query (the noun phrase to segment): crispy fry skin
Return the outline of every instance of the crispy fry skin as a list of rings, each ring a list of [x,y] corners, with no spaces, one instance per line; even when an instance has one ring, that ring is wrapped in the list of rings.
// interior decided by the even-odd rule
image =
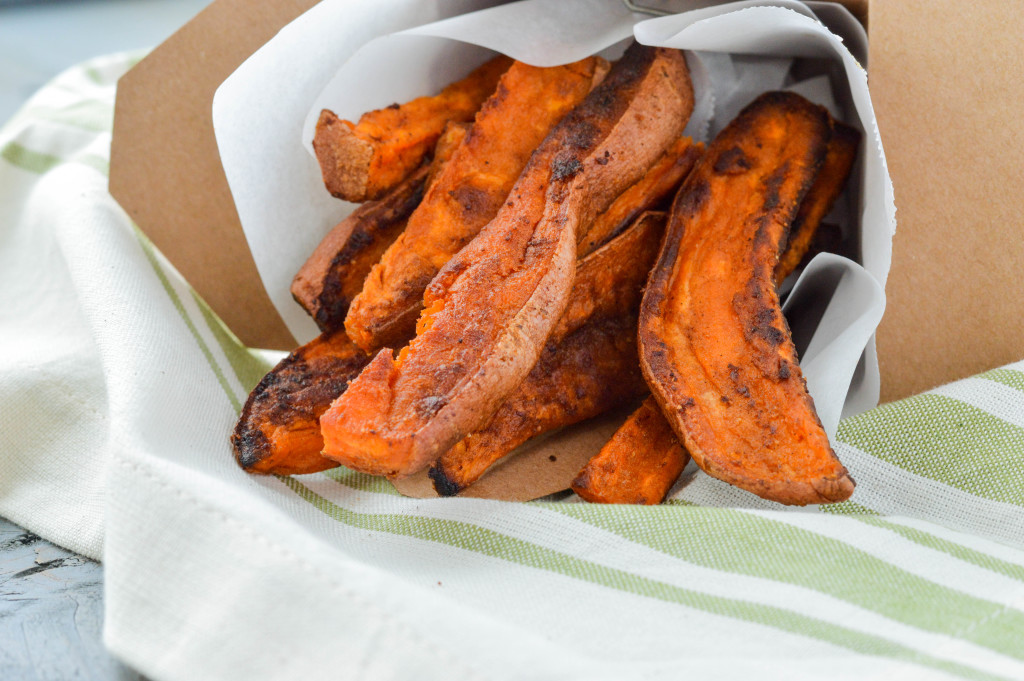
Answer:
[[[653,397],[648,397],[615,433],[606,445],[583,468],[572,483],[572,490],[586,501],[600,503],[657,504],[661,502],[690,459],[666,420]]]
[[[633,45],[596,89],[559,123],[534,154],[496,218],[438,274],[425,295],[426,310],[418,325],[419,334],[396,361],[389,349],[383,349],[322,418],[326,455],[356,470],[399,478],[422,469],[464,437],[487,423],[508,395],[530,372],[568,300],[574,275],[578,225],[587,224],[629,185],[633,184],[680,134],[692,109],[693,97],[685,60],[679,51]]]
[[[340,119],[330,110],[322,111],[317,124],[313,144],[326,188],[333,195],[344,200],[360,202],[379,198],[420,166],[448,122],[471,120],[485,99],[491,95],[500,77],[513,62],[507,57],[499,56],[479,67],[465,78],[450,85],[435,96],[421,97],[401,105],[395,105],[363,114],[357,124]]]
[[[861,133],[849,125],[833,121],[833,134],[830,140],[825,159],[792,224],[784,253],[775,269],[775,282],[780,283],[796,269],[810,248],[814,237],[821,222],[843,190],[855,160]]]
[[[290,354],[262,379],[250,395],[243,409],[231,439],[239,465],[249,472],[282,475],[310,473],[334,467],[338,464],[322,456],[323,441],[320,431],[319,417],[371,359],[350,342],[343,331],[320,336]]]
[[[351,302],[362,289],[366,277],[385,251],[404,231],[408,218],[421,201],[425,190],[445,166],[468,131],[469,123],[449,123],[439,139],[431,163],[421,168],[393,188],[380,199],[363,204],[328,233],[294,278],[291,288],[292,296],[313,318],[322,331],[331,331],[342,328]]]
[[[342,328],[352,299],[359,293],[368,274],[387,247],[396,240],[405,228],[409,216],[421,201],[429,167],[423,166],[379,200],[365,203],[343,220],[327,234],[293,279],[291,290],[293,297],[312,317],[323,332]]]
[[[632,503],[651,504],[660,503],[690,458],[652,396],[616,431],[605,447],[581,470],[571,488],[582,498],[595,503]],[[839,238],[837,226],[819,223],[840,192],[849,174],[859,140],[859,133],[847,125],[833,121],[834,129],[823,164],[801,204],[784,253],[775,271],[776,287],[799,265],[807,260],[818,242],[827,241],[831,246],[817,249],[835,251]]]
[[[419,208],[413,213],[403,234],[391,245],[366,279],[361,293],[354,300],[345,322],[350,337],[368,353],[386,345],[394,348],[396,338],[411,337],[423,304],[423,291],[444,264],[495,216],[537,146],[562,117],[586,97],[601,69],[601,62],[594,57],[572,64],[550,68],[539,68],[516,62],[502,77],[493,95],[485,102],[465,140],[427,192]]]
[[[485,428],[466,437],[441,457],[428,472],[440,496],[452,496],[476,481],[491,465],[534,436],[596,416],[608,410],[628,403],[647,392],[636,356],[635,317],[594,321],[571,333],[556,346],[548,346],[531,372]]]
[[[597,216],[587,233],[586,238],[578,245],[578,257],[582,258],[595,250],[628,227],[638,215],[647,210],[653,210],[673,194],[682,180],[690,171],[703,150],[703,144],[694,142],[689,138],[679,138],[647,171],[641,179],[618,196],[604,212]]]
[[[472,126],[472,122],[449,122],[438,140],[434,150],[434,155],[426,181],[427,188],[433,184],[455,152],[462,144]]]
[[[665,213],[646,213],[636,220],[632,227],[578,264],[570,302],[530,374],[498,410],[486,427],[468,436],[440,457],[429,471],[436,490],[443,496],[452,496],[476,481],[491,465],[534,436],[590,418],[646,393],[636,356],[636,314],[643,286],[658,250],[665,225]]]
[[[642,369],[658,404],[696,462],[706,473],[763,497],[790,505],[842,501],[851,495],[854,483],[831,449],[798,366],[795,349],[774,287],[774,271],[782,240],[825,155],[831,128],[827,112],[790,93],[767,93],[750,105],[716,138],[683,185],[673,205],[668,232],[641,306],[639,335]]]
[[[594,319],[623,317],[636,312],[639,301],[638,292],[645,282],[656,255],[651,249],[657,250],[665,230],[666,213],[650,211],[639,216],[629,228],[597,250],[578,260],[569,301],[547,339],[548,343],[558,343],[567,335]]]
[[[323,441],[318,418],[370,359],[344,335],[343,322],[348,302],[360,289],[367,272],[389,243],[404,229],[405,219],[419,201],[424,183],[430,180],[426,165],[378,201],[365,203],[330,233],[293,281],[292,294],[311,314],[325,333],[292,353],[264,378],[249,397],[232,438],[239,463],[250,472],[282,475],[312,473],[338,465],[322,456]],[[465,135],[468,124],[448,124],[438,144],[428,172],[435,173],[442,168]]]

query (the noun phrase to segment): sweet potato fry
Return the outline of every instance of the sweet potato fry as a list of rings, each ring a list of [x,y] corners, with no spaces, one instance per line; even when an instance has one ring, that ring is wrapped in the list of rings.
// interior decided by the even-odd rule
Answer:
[[[396,105],[363,114],[357,125],[339,118],[329,110],[322,111],[317,124],[313,144],[326,188],[334,196],[349,201],[360,202],[379,198],[420,166],[449,121],[470,121],[486,98],[492,94],[500,77],[513,62],[507,57],[499,56],[479,67],[465,78],[450,85],[435,96],[421,97],[401,105]]]
[[[666,213],[650,211],[639,216],[629,228],[597,250],[577,262],[569,301],[547,339],[548,344],[560,342],[562,338],[594,319],[622,317],[636,312],[639,303],[638,292],[645,282],[656,255],[651,249],[657,250],[665,230]]]
[[[466,135],[469,123],[449,123],[439,139],[431,163],[401,182],[380,199],[363,204],[328,233],[294,278],[291,288],[292,296],[312,317],[322,331],[327,332],[342,328],[351,302],[362,289],[366,277],[385,251],[405,229],[408,218],[419,204],[426,189],[445,166]]]
[[[320,431],[319,417],[371,359],[350,342],[343,331],[322,335],[291,353],[263,378],[247,399],[231,439],[239,465],[249,472],[282,475],[310,473],[334,467],[338,464],[322,456],[323,441]]]
[[[573,64],[551,68],[539,68],[516,62],[502,77],[493,96],[485,102],[465,140],[427,192],[419,208],[412,215],[405,231],[388,249],[366,279],[361,293],[354,299],[345,323],[350,337],[368,353],[386,345],[394,348],[397,339],[412,336],[423,304],[424,290],[443,265],[494,217],[534,151],[555,124],[588,94],[596,77],[603,75],[602,62],[593,57]]]
[[[505,402],[485,428],[466,437],[438,459],[428,471],[435,488],[441,496],[452,496],[471,485],[492,465],[532,437],[594,417],[610,409],[626,404],[647,392],[637,358],[635,317],[599,320],[586,325],[565,337],[559,345],[546,348],[534,368],[509,400]]]
[[[601,451],[593,457],[577,476],[571,488],[582,498],[594,503],[627,503],[650,504],[660,503],[690,458],[657,405],[653,397],[649,397],[620,427]],[[837,170],[836,156],[853,158],[859,134],[843,124],[833,123],[853,132],[841,132],[842,139],[837,142],[835,136],[830,141],[825,161],[799,209],[797,220],[806,215],[808,220],[817,221],[830,210],[819,202],[831,203],[839,193],[833,188],[837,181],[841,188],[850,169]],[[793,269],[780,269],[783,262],[802,264],[814,252],[824,250],[835,251],[839,241],[838,226],[825,224],[804,228],[812,234],[809,240],[791,238],[775,272],[775,283],[778,287]],[[822,183],[821,175],[830,173],[830,179]],[[830,199],[821,198],[826,194],[833,194]],[[836,146],[847,149],[837,153]],[[795,255],[794,251],[802,252],[802,258]]]
[[[382,350],[321,419],[326,455],[356,470],[400,478],[422,469],[464,437],[487,423],[513,389],[521,383],[536,362],[550,332],[567,304],[574,274],[579,225],[587,224],[627,187],[637,181],[680,134],[692,109],[693,96],[685,60],[678,50],[631,46],[596,89],[559,123],[534,154],[497,216],[439,273],[424,296],[426,309],[417,326],[418,335],[396,360],[389,349]]]
[[[343,328],[344,320],[353,299],[359,293],[368,274],[388,246],[396,240],[405,228],[409,216],[421,201],[430,167],[425,165],[379,200],[366,202],[343,220],[327,234],[293,279],[291,290],[293,297],[312,317],[322,332]]]
[[[803,201],[790,229],[785,251],[776,266],[775,279],[779,284],[793,272],[802,261],[810,248],[821,221],[829,211],[845,185],[855,160],[860,137],[860,133],[849,125],[833,121],[833,132],[824,161],[812,185]]]
[[[606,445],[583,468],[572,483],[571,489],[587,501],[601,503],[656,504],[661,503],[689,460],[689,456],[679,442],[653,397],[648,397],[615,433]]]
[[[632,400],[646,392],[636,356],[636,314],[643,285],[656,256],[665,225],[665,213],[645,213],[628,230],[579,263],[569,304],[530,374],[498,410],[486,427],[464,438],[435,462],[429,474],[441,496],[452,496],[476,481],[488,467],[534,436],[585,420]]]
[[[791,93],[769,93],[756,99],[715,139],[682,186],[674,202],[666,239],[642,301],[639,332],[642,369],[659,406],[695,461],[708,474],[764,497],[787,504],[823,503],[845,500],[855,485],[831,449],[804,382],[774,284],[774,272],[783,238],[824,157],[831,132],[828,112]]]
[[[666,201],[673,195],[679,184],[688,173],[703,150],[703,144],[693,142],[690,138],[679,138],[647,171],[641,179],[618,196],[605,211],[599,214],[587,231],[587,237],[578,245],[578,257],[582,258],[598,248],[628,227],[638,215],[648,210],[660,209],[660,204]]]
[[[449,122],[446,126],[435,147],[433,156],[426,182],[427,188],[433,184],[455,152],[463,142],[472,126],[472,122]]]
[[[588,502],[651,504],[660,503],[690,458],[652,396],[617,429],[605,447],[588,462],[573,481],[572,490]],[[835,251],[838,243],[838,226],[822,224],[809,230],[813,233],[809,244],[790,238],[780,264],[790,258],[794,249],[803,250],[803,260],[795,259],[796,264],[806,261],[819,241],[828,241],[831,247],[817,249]],[[807,206],[820,200],[821,193],[826,191],[819,179],[829,164],[835,146],[830,142],[825,162],[801,206],[797,216],[803,215]],[[775,272],[775,285],[779,286],[792,270],[782,270],[777,266]],[[818,218],[828,212],[828,208],[817,208]]]

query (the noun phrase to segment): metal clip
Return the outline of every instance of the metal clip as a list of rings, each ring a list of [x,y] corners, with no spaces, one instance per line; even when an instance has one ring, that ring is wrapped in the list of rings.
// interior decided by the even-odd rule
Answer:
[[[664,9],[655,8],[640,4],[631,0],[621,0],[626,7],[626,8],[633,12],[652,15],[655,16],[666,16],[674,13]]]

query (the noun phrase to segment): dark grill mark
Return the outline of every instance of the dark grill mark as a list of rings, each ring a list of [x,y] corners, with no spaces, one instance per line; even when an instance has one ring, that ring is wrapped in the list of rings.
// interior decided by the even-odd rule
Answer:
[[[552,162],[552,179],[558,181],[572,177],[582,170],[582,165],[576,157],[571,157],[567,159],[557,158]]]
[[[741,174],[751,169],[751,164],[741,148],[734,147],[719,154],[713,167],[714,173],[730,175]]]
[[[446,497],[454,496],[460,492],[462,488],[458,483],[449,478],[443,468],[438,465],[434,465],[428,470],[428,474],[432,481],[433,485],[439,496]]]
[[[682,190],[678,194],[673,207],[673,216],[691,216],[696,214],[700,210],[710,197],[710,186],[707,180],[701,180],[694,183],[685,185]]]

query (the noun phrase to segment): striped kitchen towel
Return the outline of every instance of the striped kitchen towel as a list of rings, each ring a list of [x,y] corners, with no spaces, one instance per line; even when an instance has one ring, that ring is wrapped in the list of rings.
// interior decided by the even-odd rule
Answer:
[[[254,478],[238,470],[226,439],[247,393],[278,356],[242,347],[106,193],[114,82],[135,60],[122,54],[68,71],[38,94],[0,133],[0,513],[48,539],[106,562],[106,642],[115,654],[152,679],[397,678],[445,679],[892,678],[1024,679],[1024,363],[1006,367],[844,420],[836,451],[859,484],[851,502],[800,510],[779,507],[695,472],[661,507],[602,507],[567,500],[516,504],[472,499],[418,500],[401,497],[384,481],[341,469],[295,478]]]

